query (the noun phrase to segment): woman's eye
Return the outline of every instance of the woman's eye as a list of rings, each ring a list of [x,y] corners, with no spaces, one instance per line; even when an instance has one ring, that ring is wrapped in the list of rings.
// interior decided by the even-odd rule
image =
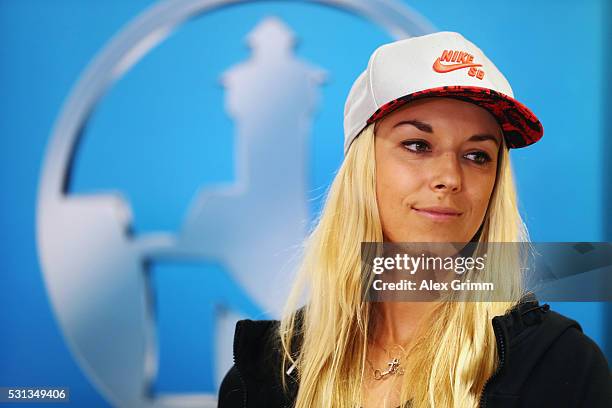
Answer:
[[[491,160],[490,156],[486,153],[481,151],[476,151],[478,152],[472,152],[465,155],[466,158],[473,161],[478,164],[485,164],[491,161]]]
[[[430,150],[429,146],[426,142],[418,140],[411,140],[413,141],[408,141],[402,142],[402,144],[406,149],[410,151],[419,153],[422,152],[426,152]]]

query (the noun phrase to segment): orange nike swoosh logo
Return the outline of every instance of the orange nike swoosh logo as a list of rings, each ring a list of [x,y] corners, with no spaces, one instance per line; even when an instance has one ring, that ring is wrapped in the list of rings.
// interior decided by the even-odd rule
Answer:
[[[433,65],[433,69],[437,72],[442,73],[450,72],[459,69],[471,67],[479,67],[483,65],[481,64],[461,64],[463,63],[456,64],[452,64],[448,65],[442,64],[439,59],[436,59]]]

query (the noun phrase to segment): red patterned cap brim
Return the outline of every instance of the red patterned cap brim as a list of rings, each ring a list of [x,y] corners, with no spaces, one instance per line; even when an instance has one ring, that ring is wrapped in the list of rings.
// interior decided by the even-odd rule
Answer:
[[[379,108],[367,121],[368,125],[372,123],[409,102],[426,97],[442,96],[462,100],[476,104],[488,110],[497,120],[500,125],[505,137],[506,143],[509,148],[518,148],[528,146],[540,140],[543,135],[543,126],[530,109],[515,99],[491,89],[469,86],[444,86],[420,91],[406,95],[387,103]]]

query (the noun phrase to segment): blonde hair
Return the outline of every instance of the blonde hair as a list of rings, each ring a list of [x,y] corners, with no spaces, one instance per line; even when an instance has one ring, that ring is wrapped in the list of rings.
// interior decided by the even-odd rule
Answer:
[[[360,406],[372,305],[362,298],[363,281],[360,260],[360,242],[384,242],[376,198],[374,137],[374,124],[370,124],[355,139],[331,185],[322,212],[305,244],[302,264],[287,301],[278,334],[282,350],[281,369],[282,384],[286,390],[285,372],[293,364],[297,370],[299,387],[295,408],[326,407],[343,408]],[[480,393],[487,379],[494,373],[497,363],[496,341],[491,322],[493,317],[504,313],[519,300],[522,291],[520,273],[504,273],[496,278],[513,291],[505,302],[443,302],[436,311],[437,318],[422,332],[415,344],[402,381],[400,400],[407,401],[410,395],[412,407],[478,407]],[[478,243],[527,241],[527,233],[518,211],[511,167],[507,147],[501,146],[496,181]],[[489,257],[490,268],[487,273],[492,274],[499,266],[514,272],[519,268],[515,254],[498,252]],[[303,319],[299,325],[296,320],[298,303],[306,289],[310,295],[303,309]],[[296,334],[302,339],[298,354],[292,356],[292,343]]]

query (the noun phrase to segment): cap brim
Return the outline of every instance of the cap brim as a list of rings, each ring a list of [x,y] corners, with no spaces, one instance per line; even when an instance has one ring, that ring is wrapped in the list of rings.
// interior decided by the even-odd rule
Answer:
[[[367,121],[368,125],[406,104],[418,99],[437,96],[454,98],[476,104],[488,110],[497,120],[501,127],[505,137],[506,143],[509,148],[518,148],[528,146],[540,140],[543,135],[543,126],[531,110],[520,102],[511,97],[491,89],[469,86],[442,86],[444,87],[433,88],[409,94],[389,102],[379,108]]]

